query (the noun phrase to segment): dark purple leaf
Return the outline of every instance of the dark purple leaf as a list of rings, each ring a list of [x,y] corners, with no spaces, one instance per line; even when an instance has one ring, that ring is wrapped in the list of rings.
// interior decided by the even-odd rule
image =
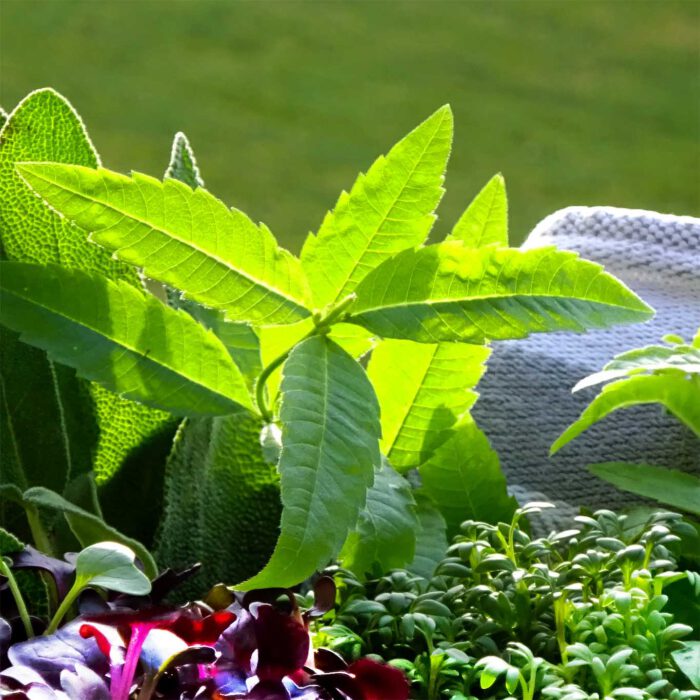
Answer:
[[[251,609],[258,651],[256,673],[261,680],[279,680],[303,667],[307,661],[310,645],[310,639],[307,629],[293,617],[285,614],[267,604],[260,604]]]
[[[222,655],[222,664],[247,674],[251,673],[251,657],[257,646],[257,641],[253,615],[240,606],[232,606],[236,612],[237,618],[221,635],[217,641],[215,647]]]
[[[153,604],[159,604],[175,589],[184,582],[196,574],[201,568],[201,564],[197,563],[188,568],[176,571],[169,568],[160,573],[152,582],[152,587],[150,597]]]
[[[313,607],[304,613],[304,620],[313,619],[322,616],[334,607],[336,594],[336,587],[332,578],[327,576],[320,576],[314,584],[314,603]]]
[[[58,687],[61,671],[66,670],[73,671],[79,663],[103,675],[108,672],[108,664],[94,639],[84,639],[79,632],[82,622],[73,621],[51,636],[43,636],[13,645],[8,652],[9,661],[16,666],[26,666],[34,670],[52,687]]]
[[[358,686],[362,690],[361,700],[409,700],[409,685],[405,675],[398,669],[366,658],[362,658],[348,666],[348,672],[353,675]]]
[[[317,669],[318,669],[325,673],[340,671],[345,671],[347,668],[347,664],[341,655],[335,652],[324,648],[320,648],[315,651],[315,662]]]
[[[38,569],[46,571],[51,575],[54,580],[56,585],[56,589],[59,600],[63,600],[73,584],[75,569],[74,564],[48,556],[40,552],[30,545],[27,545],[21,552],[11,555],[13,560],[13,569]]]
[[[279,681],[266,680],[259,683],[245,696],[246,700],[289,700],[290,696],[283,683]]]
[[[236,620],[236,615],[232,612],[226,610],[216,611],[204,617],[198,609],[188,607],[180,610],[180,616],[166,628],[176,634],[189,644],[214,644],[225,630]]]

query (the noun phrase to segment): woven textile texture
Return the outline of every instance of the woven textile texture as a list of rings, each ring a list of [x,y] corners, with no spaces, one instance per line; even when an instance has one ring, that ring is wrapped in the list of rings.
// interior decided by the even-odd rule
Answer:
[[[554,213],[538,224],[523,245],[524,249],[551,245],[578,252],[582,257],[601,263],[656,310],[656,315],[650,322],[579,334],[563,333],[534,335],[524,340],[496,344],[487,372],[479,386],[481,396],[472,412],[499,454],[512,492],[520,502],[545,498],[560,506],[556,511],[548,511],[541,525],[551,527],[571,516],[582,505],[620,509],[640,501],[633,496],[619,491],[587,473],[586,464],[608,461],[633,461],[674,467],[700,475],[700,441],[684,426],[655,405],[619,410],[575,439],[552,458],[547,455],[550,445],[581,412],[596,393],[595,387],[572,394],[570,390],[578,380],[597,370],[619,352],[660,342],[663,335],[675,332],[690,341],[700,325],[700,219],[605,207],[571,207]]]

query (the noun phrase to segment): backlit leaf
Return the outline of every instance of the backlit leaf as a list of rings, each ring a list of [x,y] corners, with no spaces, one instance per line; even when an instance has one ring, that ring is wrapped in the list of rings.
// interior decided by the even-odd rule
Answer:
[[[182,415],[226,414],[233,411],[239,405],[254,410],[242,376],[219,340],[182,311],[172,310],[154,298],[123,282],[113,282],[104,277],[53,266],[41,266],[22,263],[4,262],[0,264],[0,321],[20,334],[24,341],[42,348],[56,361],[76,368],[80,376],[102,383],[108,388],[129,398]]]
[[[378,442],[380,430],[377,400],[363,368],[338,345],[323,336],[313,336],[298,344],[292,351],[285,365],[281,388],[282,398],[280,416],[282,431],[282,447],[279,464],[283,510],[280,537],[270,560],[262,572],[237,587],[243,590],[265,587],[295,585],[326,565],[339,551],[365,503],[367,489],[372,485],[375,470],[380,461]]]
[[[313,328],[313,322],[311,318],[294,324],[289,324],[281,326],[265,326],[257,329],[262,365],[266,366],[291,349],[294,345],[302,340]],[[332,327],[328,335],[331,339],[351,355],[356,358],[360,358],[373,347],[374,341],[370,333],[359,326],[343,323],[336,323]],[[265,384],[271,403],[277,397],[282,374],[283,365],[272,373]]]
[[[496,244],[503,247],[508,246],[508,209],[505,182],[502,174],[497,174],[486,184],[459,219],[446,240],[460,240],[468,246],[477,248],[492,244]]]
[[[623,284],[603,271],[600,265],[580,259],[575,253],[559,251],[552,247],[529,250],[489,247],[478,249],[467,248],[460,242],[447,242],[401,253],[372,271],[357,288],[357,299],[350,319],[383,337],[408,339],[420,342],[456,341],[482,343],[489,339],[495,340],[521,338],[531,333],[562,330],[575,331],[649,319],[654,312]]]
[[[333,211],[327,214],[317,235],[310,235],[304,246],[301,257],[317,306],[321,307],[343,298],[353,291],[370,270],[400,251],[423,243],[435,220],[434,211],[443,194],[442,182],[451,147],[453,118],[449,107],[445,105],[393,147],[386,157],[379,157],[365,175],[361,173],[350,191],[342,193]]]
[[[185,292],[185,296],[206,305],[223,310],[229,319],[267,323],[290,323],[309,316],[306,282],[298,260],[278,246],[271,232],[263,225],[256,225],[241,211],[229,208],[202,188],[194,190],[174,179],[158,180],[136,172],[129,177],[108,170],[42,163],[26,163],[17,166],[22,177],[53,207],[69,219],[91,232],[91,239],[111,251],[121,260],[142,268],[149,277]]]
[[[551,447],[550,453],[554,454],[565,445],[597,422],[616,410],[643,404],[658,403],[662,405],[700,437],[700,376],[689,376],[678,370],[668,370],[662,374],[650,375],[637,375],[608,384],[601,391],[593,400],[574,423],[567,428]]]
[[[691,374],[700,374],[700,348],[679,344],[671,347],[655,345],[628,351],[617,356],[600,371],[585,378],[576,384],[573,390],[575,392],[588,387],[612,380],[643,373],[648,374],[662,370],[675,369]]]
[[[515,499],[507,494],[505,478],[501,470],[498,455],[491,447],[486,437],[470,416],[465,416],[455,428],[451,438],[436,450],[432,458],[419,468],[423,489],[440,510],[446,521],[449,537],[455,536],[463,520],[472,519],[494,524],[510,521],[517,506]]]
[[[368,368],[368,374],[377,394],[381,409],[382,438],[381,445],[382,452],[387,455],[392,465],[400,471],[421,465],[449,436],[449,430],[474,403],[478,395],[474,390],[485,369],[484,364],[490,352],[486,347],[455,343],[426,344],[402,340],[384,340],[374,349]]]

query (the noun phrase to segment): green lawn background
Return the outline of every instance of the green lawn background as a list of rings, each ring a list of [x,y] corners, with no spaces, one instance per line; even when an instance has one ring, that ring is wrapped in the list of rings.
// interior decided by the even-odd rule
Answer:
[[[264,1],[0,0],[0,103],[8,110],[32,88],[52,85],[68,97],[83,116],[107,167],[162,175],[173,133],[183,129],[192,139],[208,189],[267,224],[290,247],[297,251],[306,232],[317,228],[326,209],[372,160],[441,104],[451,102],[456,117],[456,139],[437,231],[446,231],[487,178],[499,170],[505,174],[510,194],[512,236],[517,242],[545,215],[570,204],[604,204],[696,215],[700,214],[700,1],[645,0],[345,1],[326,2]]]

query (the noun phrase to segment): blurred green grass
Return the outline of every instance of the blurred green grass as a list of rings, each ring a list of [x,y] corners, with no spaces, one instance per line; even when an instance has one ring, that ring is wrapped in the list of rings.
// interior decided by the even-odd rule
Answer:
[[[106,165],[119,170],[135,169],[160,176],[164,169],[173,132],[184,129],[192,141],[209,190],[268,224],[289,247],[297,251],[306,232],[317,228],[326,209],[333,206],[339,190],[350,187],[356,174],[441,104],[451,102],[456,117],[456,139],[437,231],[445,231],[488,177],[502,170],[509,185],[512,239],[519,241],[544,215],[569,204],[605,204],[695,215],[700,214],[700,2],[663,0],[369,1],[340,2],[168,0],[0,0],[0,102],[8,111],[27,91],[50,84],[68,97],[83,116]]]

